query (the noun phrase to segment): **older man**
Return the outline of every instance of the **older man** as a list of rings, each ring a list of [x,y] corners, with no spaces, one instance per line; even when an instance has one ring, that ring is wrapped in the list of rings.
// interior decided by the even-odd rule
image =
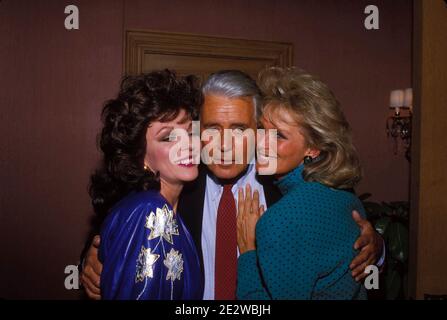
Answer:
[[[228,163],[201,165],[198,179],[184,190],[181,196],[178,208],[194,239],[201,258],[201,263],[205,284],[203,299],[234,299],[236,290],[237,258],[236,202],[238,189],[249,183],[253,191],[258,189],[260,204],[267,208],[282,196],[268,177],[258,177],[254,165],[247,161],[248,143],[243,143],[244,160],[242,164],[235,160],[235,146],[233,138],[231,142],[223,140],[215,152],[220,152],[222,155],[230,151],[234,158]],[[216,129],[224,137],[224,129],[243,130],[256,130],[261,98],[259,90],[254,80],[243,72],[232,70],[213,73],[203,85],[204,103],[200,112],[201,130]],[[353,216],[362,231],[354,246],[362,250],[351,265],[353,275],[358,281],[365,276],[363,272],[367,265],[376,264],[383,247],[383,240],[375,231],[369,222],[363,220],[354,211]],[[100,236],[96,236],[86,253],[81,280],[89,297],[95,299],[100,299],[100,275],[102,266],[97,257]]]

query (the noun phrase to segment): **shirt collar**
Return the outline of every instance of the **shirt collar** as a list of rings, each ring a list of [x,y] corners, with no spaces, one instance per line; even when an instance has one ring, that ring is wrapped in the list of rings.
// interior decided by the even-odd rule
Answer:
[[[238,180],[233,188],[244,188],[246,184],[251,182],[253,177],[256,175],[256,169],[254,164],[252,163],[251,162],[248,166],[246,173]]]

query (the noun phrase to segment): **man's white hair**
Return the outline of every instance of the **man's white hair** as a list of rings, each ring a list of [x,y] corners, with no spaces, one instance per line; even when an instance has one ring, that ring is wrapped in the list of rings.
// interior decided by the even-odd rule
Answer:
[[[261,114],[260,109],[261,111],[262,98],[260,90],[257,85],[255,80],[253,80],[250,76],[243,72],[238,70],[224,70],[211,74],[202,86],[202,91],[203,95],[219,95],[228,98],[252,98],[253,102],[255,120]]]

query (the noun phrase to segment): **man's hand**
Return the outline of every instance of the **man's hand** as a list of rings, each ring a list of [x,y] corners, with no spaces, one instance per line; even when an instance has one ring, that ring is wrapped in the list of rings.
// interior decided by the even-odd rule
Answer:
[[[98,258],[98,250],[100,243],[100,236],[96,235],[93,239],[92,243],[86,255],[84,263],[84,267],[81,274],[81,282],[84,287],[87,294],[89,298],[96,300],[101,299],[100,286],[100,277],[102,270],[102,265]]]
[[[377,263],[381,256],[383,248],[383,238],[378,234],[369,221],[363,219],[357,211],[353,211],[352,215],[354,220],[358,225],[361,231],[359,238],[355,241],[354,247],[356,250],[360,250],[360,252],[353,260],[350,265],[350,267],[352,274],[356,281],[360,281],[368,275],[364,271],[368,265],[374,265]]]

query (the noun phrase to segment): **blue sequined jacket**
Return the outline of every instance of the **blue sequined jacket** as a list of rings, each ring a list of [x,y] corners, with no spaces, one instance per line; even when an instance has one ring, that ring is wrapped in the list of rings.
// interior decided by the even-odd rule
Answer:
[[[158,191],[146,191],[129,194],[115,206],[105,220],[101,229],[101,242],[99,252],[99,258],[103,265],[100,284],[102,299],[130,299],[134,300],[159,299],[201,299],[203,292],[203,284],[199,260],[194,243],[180,216],[174,213],[171,206]]]

